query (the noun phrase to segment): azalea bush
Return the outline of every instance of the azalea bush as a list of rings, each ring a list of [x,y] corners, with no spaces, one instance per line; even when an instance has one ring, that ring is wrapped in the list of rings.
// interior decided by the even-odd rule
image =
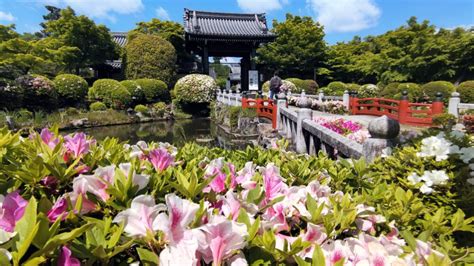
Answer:
[[[433,146],[423,139],[413,139],[402,148],[370,165],[362,160],[331,160],[322,154],[315,156],[300,155],[285,151],[283,142],[277,143],[274,149],[248,148],[239,152],[188,144],[179,150],[169,144],[139,142],[133,145],[110,139],[98,142],[82,133],[60,136],[56,129],[31,132],[27,138],[2,128],[0,132],[0,191],[1,196],[0,229],[0,257],[2,264],[25,265],[51,264],[56,265],[113,265],[137,263],[145,265],[366,265],[448,265],[452,263],[473,263],[472,249],[454,236],[456,232],[474,232],[472,222],[458,206],[454,168],[473,161],[464,148],[473,141],[464,136],[454,143]],[[417,163],[428,163],[429,173],[416,172],[425,185],[431,179],[434,190],[430,195],[419,190],[420,184],[410,185],[413,168],[405,167],[404,154],[412,151],[417,159],[409,165],[417,166],[416,171],[424,170]],[[448,179],[435,172],[432,166],[445,171]],[[446,156],[445,145],[454,148]]]
[[[341,118],[327,118],[315,116],[313,119],[315,122],[337,133],[346,137],[359,143],[363,143],[366,139],[370,137],[370,135],[366,128],[365,130],[362,125],[356,122],[355,122]]]
[[[198,74],[190,74],[178,80],[174,87],[174,91],[176,98],[179,102],[188,103],[209,103],[213,98],[214,94],[218,88],[215,80],[211,77],[206,75]]]
[[[318,111],[334,114],[344,114],[348,113],[348,110],[342,101],[335,100],[325,101],[320,101],[316,99],[312,99],[312,102],[311,109]],[[299,97],[289,96],[288,99],[288,104],[294,106],[296,106],[298,102],[300,99]]]

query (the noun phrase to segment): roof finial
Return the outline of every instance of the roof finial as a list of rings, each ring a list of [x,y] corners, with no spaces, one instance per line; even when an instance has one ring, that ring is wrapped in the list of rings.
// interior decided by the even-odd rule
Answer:
[[[196,14],[196,12],[194,9],[193,14],[193,22],[194,30],[197,32],[201,31],[200,30],[200,26],[199,26]]]

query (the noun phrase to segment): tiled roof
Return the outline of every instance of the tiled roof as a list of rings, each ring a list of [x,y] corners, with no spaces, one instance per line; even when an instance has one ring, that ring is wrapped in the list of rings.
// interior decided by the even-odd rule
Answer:
[[[258,40],[273,40],[276,36],[268,30],[266,22],[265,14],[246,14],[224,13],[219,13],[196,11],[185,9],[184,22],[185,33],[192,39],[200,39],[225,40],[241,41]]]
[[[113,68],[117,69],[121,69],[122,65],[122,60],[106,60],[105,64],[111,66]]]
[[[126,45],[127,41],[127,32],[111,32],[112,37],[113,41],[119,45],[120,47],[124,47]]]

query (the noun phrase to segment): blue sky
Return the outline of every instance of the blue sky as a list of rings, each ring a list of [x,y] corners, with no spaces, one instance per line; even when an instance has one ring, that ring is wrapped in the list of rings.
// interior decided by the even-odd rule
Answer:
[[[46,11],[43,6],[47,4],[63,7],[68,5],[72,7],[80,14],[88,15],[98,23],[106,24],[112,31],[127,31],[134,28],[135,24],[140,21],[147,21],[155,17],[163,19],[169,19],[182,23],[183,8],[212,11],[231,12],[266,12],[270,24],[272,19],[284,20],[286,13],[309,16],[321,22],[326,27],[326,41],[331,44],[340,41],[350,40],[355,35],[363,36],[380,34],[404,24],[410,16],[417,16],[421,20],[428,19],[438,27],[451,28],[458,26],[470,27],[474,25],[474,0],[469,0],[0,0],[0,24],[16,23],[18,32],[32,32],[40,30],[39,24],[42,20],[42,16]]]

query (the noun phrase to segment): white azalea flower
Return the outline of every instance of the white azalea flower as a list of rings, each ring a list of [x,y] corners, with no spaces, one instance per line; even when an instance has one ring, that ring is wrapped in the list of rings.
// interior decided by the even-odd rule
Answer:
[[[424,194],[431,194],[433,191],[434,190],[430,187],[424,184],[420,187],[420,192],[422,192]]]
[[[434,156],[436,161],[441,161],[447,159],[449,154],[450,154],[450,149],[452,144],[443,137],[442,137],[438,136],[434,136],[426,138],[422,140],[422,144],[420,152],[416,154],[421,157],[430,157]]]
[[[460,151],[460,158],[464,163],[468,164],[474,157],[474,147],[470,147],[466,148],[462,148]]]
[[[411,184],[415,185],[421,181],[421,177],[419,176],[415,173],[411,173],[407,178],[407,179]]]
[[[425,180],[425,184],[429,186],[434,185],[441,185],[445,184],[448,179],[449,181],[449,178],[444,170],[436,171],[438,170],[434,170],[432,171],[425,171],[425,172],[421,178],[424,182]]]

